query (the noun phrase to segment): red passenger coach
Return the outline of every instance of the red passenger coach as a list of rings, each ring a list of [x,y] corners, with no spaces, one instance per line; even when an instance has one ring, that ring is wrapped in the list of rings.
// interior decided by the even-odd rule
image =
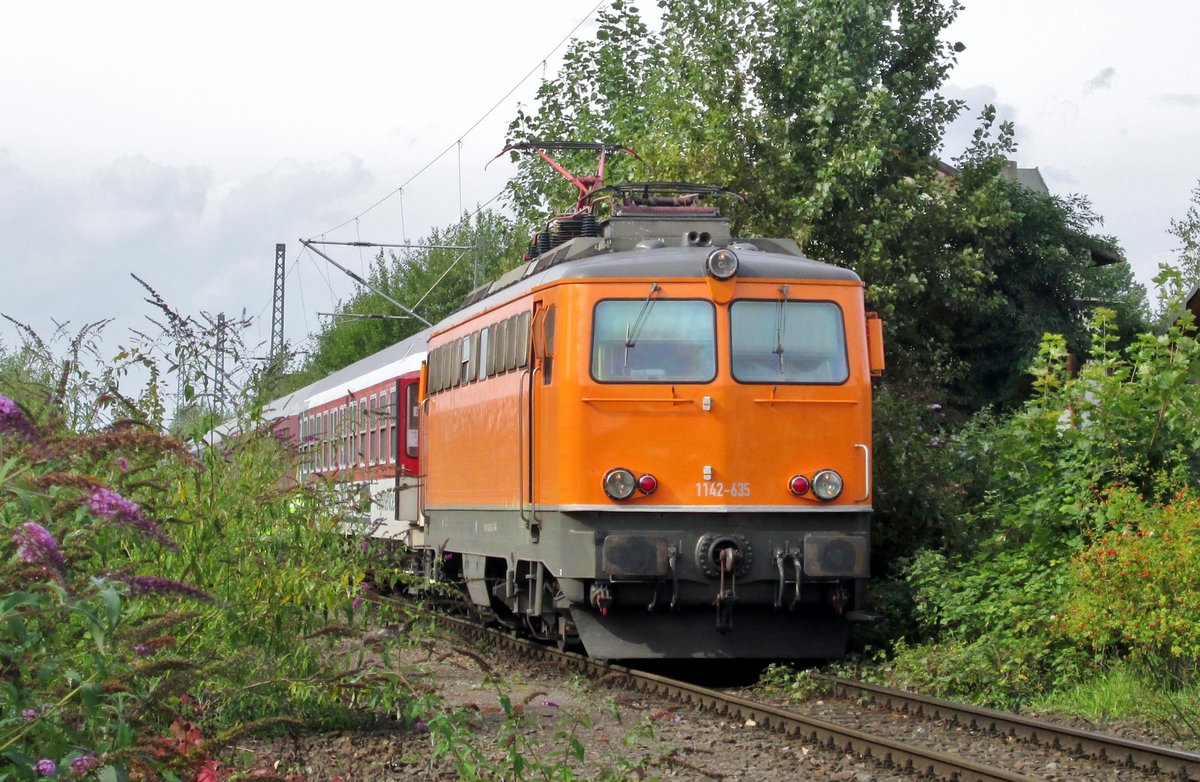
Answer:
[[[420,487],[419,398],[420,369],[425,357],[426,333],[420,333],[337,372],[274,404],[276,410],[293,411],[300,455],[300,480],[311,480],[323,477],[335,481],[358,503],[364,528],[370,534],[414,546],[422,545],[418,496]]]

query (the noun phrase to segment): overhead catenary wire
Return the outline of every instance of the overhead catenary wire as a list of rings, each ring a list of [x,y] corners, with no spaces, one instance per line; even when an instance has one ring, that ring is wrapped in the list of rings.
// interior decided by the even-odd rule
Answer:
[[[378,207],[396,195],[402,193],[403,189],[419,177],[456,147],[461,148],[462,140],[472,132],[535,74],[544,67],[546,62],[575,35],[578,30],[602,7],[612,0],[599,0],[595,6],[543,57],[510,89],[490,108],[442,151],[397,187],[353,217],[323,232],[319,236],[334,232],[357,220]],[[460,214],[462,213],[460,196]]]

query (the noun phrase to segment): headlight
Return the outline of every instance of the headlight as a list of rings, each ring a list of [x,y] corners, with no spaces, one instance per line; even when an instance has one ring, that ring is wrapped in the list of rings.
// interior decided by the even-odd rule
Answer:
[[[737,272],[739,263],[737,255],[733,251],[726,249],[716,249],[707,256],[705,267],[706,273],[719,280],[727,280],[733,277]]]
[[[840,475],[832,470],[822,470],[816,473],[812,481],[812,491],[821,500],[830,501],[836,499],[843,490],[843,481]]]
[[[611,498],[617,500],[626,500],[631,496],[637,484],[633,475],[627,468],[614,468],[604,475],[603,487],[606,494]]]

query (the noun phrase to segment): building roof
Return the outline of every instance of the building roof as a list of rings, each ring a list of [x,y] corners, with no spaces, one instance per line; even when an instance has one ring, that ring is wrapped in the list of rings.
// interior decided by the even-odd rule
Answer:
[[[1018,168],[1016,161],[1008,160],[1000,173],[1005,178],[1023,185],[1031,190],[1045,194],[1049,194],[1049,189],[1038,168]]]

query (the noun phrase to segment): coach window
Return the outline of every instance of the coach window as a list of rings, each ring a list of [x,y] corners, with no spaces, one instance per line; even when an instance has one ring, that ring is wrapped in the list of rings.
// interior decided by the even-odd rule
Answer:
[[[297,452],[298,450],[300,472],[302,477],[307,474],[306,451],[307,420],[305,416],[302,412],[299,418],[299,438]]]
[[[710,302],[698,300],[666,300],[653,298],[653,294],[645,299],[600,301],[595,307],[593,328],[591,370],[592,377],[599,382],[640,383],[676,382],[683,383],[702,383],[714,380],[716,373],[715,309]]]
[[[405,407],[407,411],[405,437],[405,452],[409,457],[416,458],[418,454],[418,427],[419,411],[418,388],[416,383],[412,383],[406,387]]]
[[[472,379],[471,366],[473,335],[468,335],[462,339],[460,353],[459,379],[461,384],[465,385]]]
[[[335,454],[337,458],[337,465],[339,468],[345,465],[345,441],[344,412],[345,408],[344,405],[338,407],[336,411],[336,447]]]
[[[344,406],[339,406],[335,412],[335,452],[336,466],[340,468],[344,463],[344,458],[345,442],[343,421],[344,419]]]
[[[380,447],[380,463],[387,463],[391,462],[390,434],[393,429],[395,417],[394,411],[395,399],[395,391],[384,391],[381,396],[383,413],[381,417],[379,429]]]
[[[825,301],[791,301],[781,298],[777,300],[740,300],[733,302],[730,312],[732,373],[736,381],[749,383],[842,384],[849,376],[842,311],[836,303]]]
[[[326,470],[331,469],[334,461],[333,452],[335,444],[333,437],[333,414],[331,410],[323,413],[323,423],[324,427],[322,451]]]
[[[329,449],[328,430],[328,415],[326,411],[319,414],[319,438],[320,436],[319,465],[321,470],[327,470],[328,466],[328,453]]]
[[[365,466],[367,459],[367,426],[368,404],[367,400],[363,398],[358,405],[359,415],[357,423],[358,433],[358,451],[356,460],[359,466]]]
[[[391,462],[394,463],[399,460],[399,454],[398,439],[400,430],[402,426],[402,412],[400,409],[400,383],[397,382],[391,393],[391,420],[389,434],[389,446],[391,450]]]
[[[374,464],[377,459],[377,433],[375,427],[377,416],[377,397],[373,395],[369,399],[369,411],[367,422],[368,458],[368,464]]]

